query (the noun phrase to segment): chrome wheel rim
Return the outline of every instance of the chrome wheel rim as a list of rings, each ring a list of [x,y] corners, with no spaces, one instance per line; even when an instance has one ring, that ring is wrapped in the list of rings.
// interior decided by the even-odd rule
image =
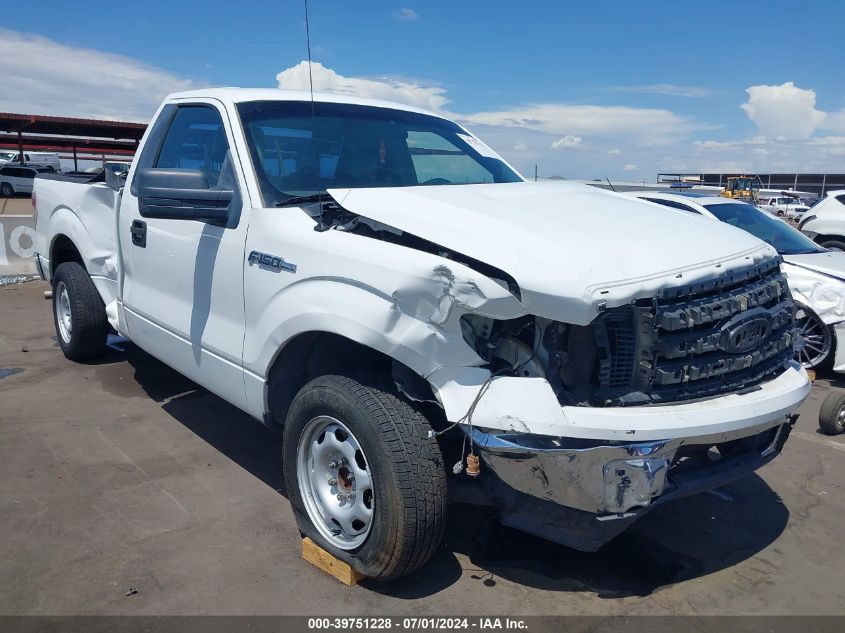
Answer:
[[[344,550],[356,549],[364,543],[372,527],[374,512],[374,484],[369,463],[358,441],[345,424],[331,416],[318,416],[307,423],[300,437],[297,450],[297,477],[300,495],[311,522],[325,539],[333,545]]]
[[[832,339],[829,329],[814,312],[806,308],[801,307],[796,314],[796,321],[798,332],[804,343],[803,347],[798,353],[797,358],[804,368],[809,369],[815,367],[825,360],[831,351]]]
[[[66,344],[70,343],[72,335],[72,323],[70,303],[67,289],[64,282],[59,282],[56,286],[55,292],[56,296],[55,305],[55,314],[59,335]]]

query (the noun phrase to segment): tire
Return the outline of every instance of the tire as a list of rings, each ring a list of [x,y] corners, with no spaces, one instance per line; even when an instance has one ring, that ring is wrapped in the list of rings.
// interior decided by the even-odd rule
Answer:
[[[338,558],[345,561],[364,576],[380,581],[401,577],[418,569],[429,561],[439,545],[445,525],[447,486],[443,458],[436,440],[427,436],[431,428],[427,419],[409,403],[401,399],[377,377],[349,377],[337,375],[317,377],[304,386],[294,398],[286,418],[283,441],[284,473],[289,498],[301,533]],[[353,474],[353,498],[340,501],[339,496],[349,490],[349,473]],[[339,457],[350,456],[345,465]]]
[[[2,183],[0,186],[0,197],[10,198],[14,196],[14,189],[10,183]]]
[[[833,392],[826,397],[821,406],[819,416],[819,427],[822,433],[829,435],[837,435],[845,432],[845,393],[839,392]]]
[[[834,337],[832,328],[826,325],[814,311],[799,303],[796,315],[796,324],[798,332],[804,339],[805,346],[802,350],[796,353],[796,359],[806,369],[811,369],[819,367],[825,367],[833,361]]]
[[[65,356],[70,360],[79,361],[99,355],[106,346],[109,326],[103,302],[86,270],[78,262],[67,262],[59,265],[52,278],[53,290],[52,298],[54,323],[59,344]]]
[[[845,251],[845,241],[840,240],[836,239],[826,239],[819,242],[820,246],[836,251]]]

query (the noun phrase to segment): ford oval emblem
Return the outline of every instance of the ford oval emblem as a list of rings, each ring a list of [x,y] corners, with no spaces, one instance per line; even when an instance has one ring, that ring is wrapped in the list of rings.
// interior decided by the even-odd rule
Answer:
[[[772,320],[770,314],[764,309],[754,309],[733,319],[723,326],[721,346],[724,351],[735,354],[744,353],[757,348],[767,339],[772,329]]]

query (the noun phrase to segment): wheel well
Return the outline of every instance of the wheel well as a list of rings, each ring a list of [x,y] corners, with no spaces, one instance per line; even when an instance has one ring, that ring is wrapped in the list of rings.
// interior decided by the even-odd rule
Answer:
[[[77,262],[85,268],[84,262],[75,244],[66,235],[58,235],[54,240],[51,249],[50,255],[51,277],[53,275],[60,264],[68,262]]]
[[[267,403],[270,415],[266,422],[271,426],[282,427],[289,407],[294,397],[305,384],[318,376],[332,374],[349,374],[357,372],[377,372],[390,377],[396,364],[403,370],[403,374],[414,373],[410,369],[383,353],[340,335],[327,332],[308,332],[297,335],[280,350],[269,371],[267,382]],[[430,394],[430,399],[434,398],[430,385],[423,378],[418,377]]]
[[[835,240],[841,242],[845,242],[845,236],[833,235],[818,234],[812,238],[815,243],[820,244],[826,241]]]

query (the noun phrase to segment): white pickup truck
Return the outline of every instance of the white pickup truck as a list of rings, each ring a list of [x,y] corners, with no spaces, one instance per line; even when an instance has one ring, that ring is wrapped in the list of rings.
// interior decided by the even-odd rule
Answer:
[[[337,95],[273,90],[210,89],[171,95],[159,109],[125,178],[90,184],[39,177],[36,182],[38,267],[52,284],[55,322],[61,348],[69,359],[90,358],[103,350],[110,328],[263,423],[283,431],[286,490],[301,532],[372,579],[395,578],[419,568],[433,555],[443,532],[449,481],[472,482],[473,501],[495,504],[503,523],[582,550],[596,550],[657,504],[719,486],[766,463],[780,452],[810,386],[805,371],[794,361],[794,307],[774,249],[750,235],[720,223],[707,223],[620,195],[574,184],[526,182],[506,161],[459,124],[408,106]]]

